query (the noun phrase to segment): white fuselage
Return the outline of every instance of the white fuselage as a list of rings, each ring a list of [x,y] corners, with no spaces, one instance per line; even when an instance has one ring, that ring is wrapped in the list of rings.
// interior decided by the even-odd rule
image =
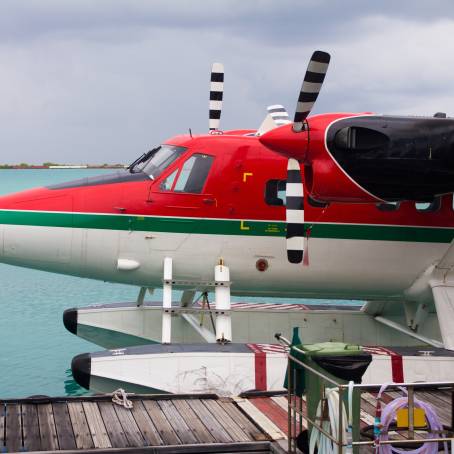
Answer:
[[[310,238],[308,244],[309,266],[291,264],[287,261],[284,236],[232,235],[156,232],[150,231],[59,227],[1,224],[0,229],[0,261],[9,264],[113,282],[117,282],[149,287],[160,287],[162,283],[164,257],[173,258],[173,279],[190,282],[186,287],[195,287],[190,283],[212,281],[214,276],[214,267],[221,257],[231,270],[232,294],[302,297],[367,299],[402,299],[404,291],[432,264],[441,258],[450,245],[445,243],[371,240],[363,239]],[[266,271],[258,271],[255,263],[260,259],[266,259],[269,265]],[[127,269],[120,264],[126,260],[134,265]]]

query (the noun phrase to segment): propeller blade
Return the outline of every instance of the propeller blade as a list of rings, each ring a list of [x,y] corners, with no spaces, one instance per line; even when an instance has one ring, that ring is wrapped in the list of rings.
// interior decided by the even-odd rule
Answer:
[[[288,113],[285,108],[281,105],[272,105],[267,107],[267,110],[277,126],[281,126],[285,124],[291,123]]]
[[[219,63],[213,63],[211,73],[210,90],[209,113],[209,130],[211,131],[219,129],[222,106],[223,95],[224,85],[224,68],[223,64]]]
[[[303,259],[305,230],[304,229],[303,185],[301,175],[301,171],[300,166],[297,160],[290,158],[288,161],[287,171],[286,194],[286,215],[287,231],[286,235],[287,249],[287,256],[290,263],[300,263]]]
[[[298,132],[302,131],[304,122],[311,111],[314,104],[318,96],[326,74],[330,60],[330,56],[328,53],[321,51],[315,51],[312,56],[308,66],[300,92],[294,118],[293,132]]]

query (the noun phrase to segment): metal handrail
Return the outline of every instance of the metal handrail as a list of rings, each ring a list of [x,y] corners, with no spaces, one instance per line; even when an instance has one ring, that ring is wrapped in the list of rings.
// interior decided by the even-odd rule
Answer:
[[[300,416],[300,429],[303,418],[311,425],[327,437],[340,448],[346,448],[349,444],[343,441],[344,428],[342,426],[343,400],[342,395],[349,385],[338,383],[334,379],[304,363],[292,355],[291,351],[295,351],[306,356],[306,352],[293,346],[292,349],[288,354],[288,431],[289,435],[288,440],[288,448],[289,452],[296,452],[295,439],[297,437],[292,435],[296,432],[296,415]],[[324,430],[320,424],[312,420],[293,404],[292,394],[294,386],[291,370],[292,362],[297,364],[309,372],[317,376],[327,383],[333,385],[339,389],[339,429],[338,434],[334,435],[330,434]],[[434,390],[445,389],[452,389],[454,398],[454,382],[404,382],[402,383],[392,383],[387,386],[387,390],[394,390],[404,388],[408,388],[409,408],[409,424],[408,431],[412,438],[401,440],[386,440],[380,441],[380,444],[389,445],[403,445],[414,443],[451,442],[454,441],[454,437],[445,436],[441,436],[437,438],[414,438],[414,425],[412,416],[414,405],[414,390],[430,389]],[[378,390],[382,387],[382,384],[354,384],[353,388],[360,391],[359,399],[362,392]],[[362,441],[352,441],[350,445],[354,447],[369,446],[376,444],[374,440]],[[454,399],[452,402],[453,413],[452,416],[452,426],[454,426]],[[448,434],[450,430],[444,430],[440,434]],[[326,387],[324,383],[323,388],[323,394]]]

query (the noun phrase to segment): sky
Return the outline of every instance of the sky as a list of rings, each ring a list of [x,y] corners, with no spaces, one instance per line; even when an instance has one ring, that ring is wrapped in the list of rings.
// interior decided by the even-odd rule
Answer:
[[[172,136],[186,132],[205,133],[208,128],[209,75],[212,62],[221,61],[225,67],[225,89],[221,129],[258,128],[270,104],[283,103],[292,117],[302,79],[312,52],[318,49],[331,53],[331,64],[313,113],[344,111],[396,114],[433,115],[438,110],[454,116],[454,4],[451,0],[380,0],[135,0],[1,0],[0,8],[0,163],[126,163]]]

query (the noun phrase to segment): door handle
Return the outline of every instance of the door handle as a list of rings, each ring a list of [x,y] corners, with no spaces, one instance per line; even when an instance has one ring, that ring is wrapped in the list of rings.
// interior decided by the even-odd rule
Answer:
[[[126,210],[127,209],[123,207],[119,207],[117,206],[115,207],[114,208],[114,209],[121,212],[125,212]]]
[[[204,198],[203,201],[203,203],[207,205],[211,205],[216,204],[216,199],[212,198]]]

